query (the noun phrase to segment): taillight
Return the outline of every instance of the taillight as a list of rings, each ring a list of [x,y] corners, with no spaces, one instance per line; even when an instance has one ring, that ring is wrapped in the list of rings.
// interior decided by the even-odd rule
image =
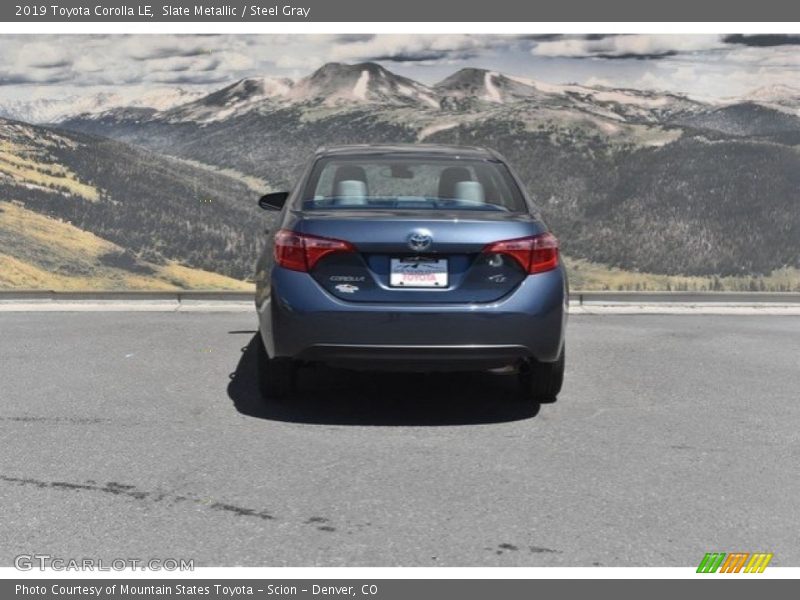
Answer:
[[[548,232],[536,236],[500,241],[489,244],[483,249],[482,253],[507,255],[515,259],[527,273],[531,274],[545,272],[556,268],[558,264],[559,246],[557,238]]]
[[[283,229],[277,232],[274,239],[274,254],[277,264],[285,268],[297,271],[308,272],[323,258],[330,254],[344,252],[355,252],[353,245],[345,241],[299,233]]]

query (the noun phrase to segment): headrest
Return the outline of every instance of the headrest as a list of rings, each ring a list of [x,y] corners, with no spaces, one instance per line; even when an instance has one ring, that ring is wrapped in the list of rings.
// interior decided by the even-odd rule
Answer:
[[[366,196],[366,182],[358,180],[341,180],[336,183],[334,193],[334,204],[338,206],[353,206],[364,205],[367,203]]]
[[[358,165],[342,165],[337,168],[334,177],[334,184],[337,184],[342,181],[349,180],[358,180],[366,182],[366,173],[364,168]]]
[[[448,167],[443,170],[440,175],[438,197],[443,199],[456,198],[455,189],[456,183],[463,181],[469,181],[472,179],[470,171],[464,167]]]
[[[485,199],[483,186],[479,182],[469,181],[460,181],[455,184],[455,199],[463,200],[482,203]]]

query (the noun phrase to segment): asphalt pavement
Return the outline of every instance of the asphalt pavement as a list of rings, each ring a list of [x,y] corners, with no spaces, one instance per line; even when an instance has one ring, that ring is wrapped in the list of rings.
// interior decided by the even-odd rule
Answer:
[[[15,555],[39,553],[65,558],[185,558],[205,566],[694,566],[707,551],[774,552],[773,566],[800,566],[797,525],[800,521],[800,318],[791,316],[575,315],[569,320],[566,385],[557,402],[536,406],[518,400],[514,378],[495,374],[369,374],[327,370],[302,370],[297,395],[282,403],[264,403],[257,397],[251,341],[256,327],[253,313],[18,312],[0,314],[0,566],[11,566]]]

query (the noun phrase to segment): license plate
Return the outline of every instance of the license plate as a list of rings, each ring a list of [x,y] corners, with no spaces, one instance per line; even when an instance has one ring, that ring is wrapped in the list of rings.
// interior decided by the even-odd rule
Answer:
[[[390,286],[409,288],[413,287],[420,288],[445,288],[448,284],[448,267],[446,259],[436,259],[416,257],[409,258],[391,258]]]

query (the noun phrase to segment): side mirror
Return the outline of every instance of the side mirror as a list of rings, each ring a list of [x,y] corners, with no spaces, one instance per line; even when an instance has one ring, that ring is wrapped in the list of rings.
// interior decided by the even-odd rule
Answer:
[[[259,198],[258,203],[261,209],[277,211],[282,209],[289,195],[289,192],[273,192],[265,195]]]

